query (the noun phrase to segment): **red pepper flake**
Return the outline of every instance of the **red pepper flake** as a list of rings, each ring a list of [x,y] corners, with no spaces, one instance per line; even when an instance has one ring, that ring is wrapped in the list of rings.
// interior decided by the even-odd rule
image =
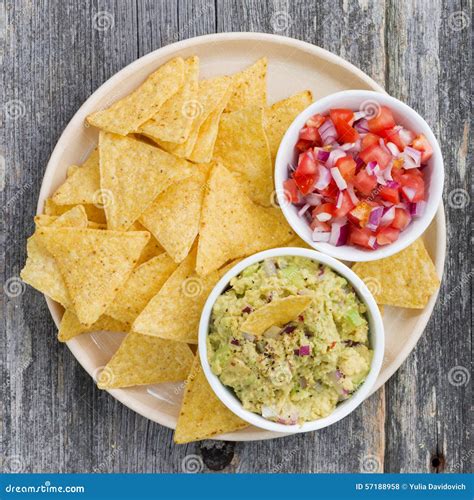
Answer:
[[[328,349],[329,350],[333,349],[336,345],[337,342],[335,341],[331,343]]]
[[[303,315],[299,315],[298,318],[298,319],[300,322],[304,322],[304,317]]]
[[[240,345],[240,343],[238,339],[232,338],[230,342],[232,344],[238,346]]]

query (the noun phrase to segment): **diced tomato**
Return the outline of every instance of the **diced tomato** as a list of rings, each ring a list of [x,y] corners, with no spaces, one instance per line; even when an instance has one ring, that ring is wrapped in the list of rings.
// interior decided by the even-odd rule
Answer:
[[[327,188],[323,190],[318,190],[319,193],[325,197],[325,199],[335,203],[338,192],[338,188],[333,178]]]
[[[306,151],[313,146],[311,141],[301,140],[301,139],[296,143],[295,147],[298,151],[302,152]]]
[[[394,219],[391,224],[392,227],[401,230],[405,229],[411,221],[411,216],[405,209],[398,207],[396,208],[395,209],[395,215]]]
[[[318,170],[317,165],[317,161],[315,160],[312,152],[306,152],[299,155],[298,165],[294,175],[295,178],[300,176],[309,175],[315,175]]]
[[[299,136],[299,138],[306,141],[310,141],[319,145],[321,144],[321,138],[318,129],[315,127],[305,127],[300,131]]]
[[[356,168],[356,163],[352,156],[345,156],[337,160],[335,165],[339,170],[343,178],[347,181],[351,182],[355,174]]]
[[[402,184],[402,191],[406,199],[411,202],[415,203],[424,200],[425,194],[425,187],[423,177],[418,174],[414,172],[412,173],[407,172],[400,176],[400,183]],[[413,192],[413,196],[408,196],[406,192],[403,188],[407,188]]]
[[[365,201],[360,201],[348,214],[348,218],[358,226],[363,227],[366,225],[372,208],[370,204]]]
[[[306,195],[312,192],[317,179],[317,174],[311,175],[305,175],[294,177],[294,179],[300,192],[304,195]]]
[[[347,191],[348,190],[341,191],[342,195],[342,200],[341,207],[337,208],[337,205],[334,213],[334,217],[338,218],[339,217],[345,217],[351,210],[354,206],[354,204],[351,199]]]
[[[377,185],[377,181],[376,177],[368,174],[365,169],[361,169],[355,177],[354,180],[354,187],[361,193],[367,197]]]
[[[364,149],[359,153],[359,157],[367,164],[371,161],[376,161],[380,167],[382,169],[386,168],[391,160],[392,159],[392,155],[378,144],[373,144],[368,147]]]
[[[431,145],[423,134],[421,134],[413,140],[412,147],[422,152],[421,163],[426,163],[431,157],[433,153],[433,150]]]
[[[336,206],[334,204],[330,203],[324,203],[320,205],[319,205],[314,208],[312,212],[312,217],[316,219],[318,215],[323,213],[328,214],[332,217],[334,216],[336,210]],[[320,222],[326,222],[324,220]]]
[[[381,138],[377,135],[369,132],[366,135],[362,140],[361,145],[361,149],[363,150],[374,144],[379,144],[379,139]]]
[[[310,224],[310,227],[313,231],[317,229],[322,232],[327,232],[331,231],[331,225],[326,222],[319,221],[315,216]]]
[[[386,186],[384,186],[380,188],[379,193],[380,197],[384,200],[389,201],[394,204],[398,204],[400,200],[399,196],[399,192],[397,188],[390,188]]]
[[[368,120],[368,125],[370,132],[379,133],[385,130],[393,128],[396,124],[392,113],[390,109],[386,106],[381,106],[379,111],[377,115],[373,118]]]
[[[386,245],[392,243],[398,239],[401,230],[388,226],[390,227],[384,227],[378,230],[376,237],[377,243],[380,245]]]
[[[320,114],[315,114],[307,120],[306,125],[308,127],[314,127],[318,128],[325,122],[326,118],[326,117]]]
[[[349,238],[349,241],[353,244],[365,248],[369,249],[373,249],[369,242],[371,237],[375,235],[370,230],[363,228],[351,227]]]
[[[296,203],[298,202],[300,197],[298,192],[298,188],[294,179],[288,179],[284,181],[283,185],[286,199],[290,202],[292,203]]]
[[[330,115],[331,120],[334,122],[339,120],[344,121],[349,124],[352,124],[352,122],[354,118],[354,113],[351,109],[341,108],[334,108],[336,109],[331,109],[329,113]]]
[[[334,123],[336,130],[338,134],[338,143],[352,143],[356,142],[359,137],[359,133],[351,126],[345,121],[341,120],[334,121]]]
[[[386,143],[391,142],[396,145],[399,150],[401,151],[412,142],[415,136],[411,131],[404,129],[400,129],[395,127],[395,128],[385,131],[381,134],[384,138]]]

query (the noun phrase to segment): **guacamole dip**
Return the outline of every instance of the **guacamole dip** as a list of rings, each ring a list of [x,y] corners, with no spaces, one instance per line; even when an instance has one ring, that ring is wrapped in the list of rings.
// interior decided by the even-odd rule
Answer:
[[[347,280],[329,268],[305,257],[288,256],[268,259],[247,268],[231,280],[229,287],[216,301],[212,311],[209,334],[207,342],[209,363],[214,374],[218,376],[222,383],[233,390],[246,409],[271,420],[286,424],[301,423],[328,416],[340,401],[347,399],[365,379],[370,369],[372,353],[369,347],[366,309]],[[272,302],[287,307],[277,315],[275,306],[268,307]],[[288,321],[288,310],[295,311],[304,309]],[[270,327],[266,312],[274,315],[275,321]],[[287,299],[287,297],[311,297],[310,301]]]

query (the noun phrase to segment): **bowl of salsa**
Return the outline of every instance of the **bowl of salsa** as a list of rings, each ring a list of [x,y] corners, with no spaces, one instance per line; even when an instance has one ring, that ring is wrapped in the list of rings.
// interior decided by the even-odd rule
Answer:
[[[387,257],[404,249],[416,240],[429,226],[441,202],[444,177],[443,159],[438,142],[426,121],[413,109],[389,95],[369,91],[351,90],[330,95],[314,103],[299,115],[289,127],[280,145],[275,165],[275,184],[278,202],[289,223],[299,236],[314,248],[337,258],[350,261],[368,261]]]

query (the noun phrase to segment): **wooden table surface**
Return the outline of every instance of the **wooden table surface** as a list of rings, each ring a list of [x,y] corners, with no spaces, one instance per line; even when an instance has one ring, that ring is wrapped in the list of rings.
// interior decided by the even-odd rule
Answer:
[[[472,304],[471,298],[470,189],[472,151],[469,147],[472,57],[469,41],[472,6],[468,0],[323,0],[272,1],[244,0],[93,0],[5,0],[0,2],[0,27],[2,70],[2,137],[0,160],[2,245],[5,257],[1,261],[5,293],[1,294],[2,310],[1,387],[2,391],[1,464],[4,471],[43,472],[181,472],[194,460],[197,470],[233,472],[468,472],[472,462],[472,440],[469,432]],[[171,431],[138,415],[98,389],[65,346],[55,340],[55,328],[42,295],[17,281],[25,259],[25,240],[32,232],[38,194],[47,161],[64,127],[87,97],[109,77],[137,58],[169,43],[204,34],[229,31],[274,32],[310,42],[344,57],[384,86],[389,93],[409,104],[424,116],[441,142],[446,167],[445,204],[447,216],[448,256],[441,293],[432,317],[418,345],[389,382],[340,423],[318,432],[268,441],[241,443],[206,442],[174,446]],[[11,292],[14,285],[20,285],[19,293]]]

